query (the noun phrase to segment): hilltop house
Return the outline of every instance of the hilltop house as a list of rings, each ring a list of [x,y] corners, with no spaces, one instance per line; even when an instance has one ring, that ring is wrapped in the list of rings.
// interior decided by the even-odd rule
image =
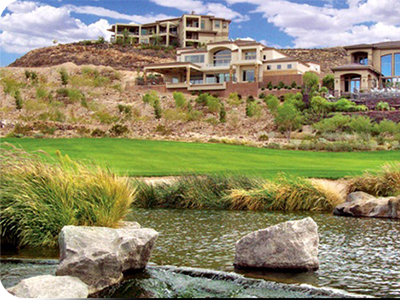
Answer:
[[[113,24],[109,31],[114,33],[111,38],[111,42],[116,42],[118,38],[123,38],[123,33],[126,28],[130,36],[128,36],[130,43],[139,43],[146,44],[153,43],[156,38],[161,45],[169,46],[170,45],[185,47],[190,46],[197,46],[200,44],[206,44],[211,42],[215,42],[228,40],[230,20],[209,15],[183,14],[181,17],[156,21],[152,23],[142,24],[125,24],[121,23]]]
[[[280,82],[290,86],[294,81],[298,85],[302,84],[302,75],[309,70],[320,74],[320,65],[312,62],[305,62],[289,57],[275,49],[254,41],[242,40],[224,41],[208,43],[205,49],[191,47],[177,48],[177,61],[172,63],[154,64],[149,65],[144,68],[146,82],[146,76],[149,72],[163,74],[166,90],[218,92],[227,96],[230,92],[238,91],[239,93],[257,96],[260,88],[266,88],[269,83],[276,85]]]
[[[349,64],[332,68],[335,76],[335,94],[338,96],[346,93],[368,91],[374,88],[386,87],[390,82],[395,84],[400,83],[400,41],[394,41],[392,42],[386,42],[371,44],[363,44],[348,46],[344,47],[350,56],[349,60]]]

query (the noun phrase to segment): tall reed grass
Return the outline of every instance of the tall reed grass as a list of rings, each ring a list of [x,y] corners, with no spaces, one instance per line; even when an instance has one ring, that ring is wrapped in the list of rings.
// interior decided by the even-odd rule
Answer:
[[[362,191],[370,194],[376,196],[395,196],[400,195],[400,162],[395,162],[391,163],[388,163],[383,166],[380,171],[374,173],[369,171],[365,171],[361,176],[357,176],[349,179],[348,184],[347,192],[349,193],[357,191]]]
[[[304,210],[308,211],[319,210],[331,210],[343,201],[340,191],[318,183],[314,183],[307,179],[283,174],[278,175],[274,180],[269,180],[232,174],[214,174],[208,175],[188,174],[178,178],[175,182],[153,185],[137,180],[137,198],[134,205],[145,208],[159,207],[166,208],[220,209],[245,210],[284,210],[289,211]]]
[[[1,230],[2,238],[18,246],[56,246],[58,234],[64,225],[98,226],[117,227],[119,222],[129,211],[134,200],[135,191],[130,185],[128,180],[117,176],[110,171],[91,164],[86,164],[74,161],[58,152],[56,159],[52,159],[47,153],[29,154],[21,148],[16,148],[10,144],[2,143],[0,154],[1,179],[0,183],[1,195]]]

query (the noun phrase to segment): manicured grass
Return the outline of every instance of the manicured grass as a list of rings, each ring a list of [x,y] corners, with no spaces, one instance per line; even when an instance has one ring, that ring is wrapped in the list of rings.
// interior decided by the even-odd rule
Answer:
[[[400,161],[400,151],[354,152],[337,153],[327,152],[296,151],[268,149],[230,145],[141,140],[103,138],[103,139],[76,138],[72,139],[29,139],[2,138],[0,142],[7,142],[24,147],[28,151],[43,150],[53,155],[57,149],[75,159],[91,159],[104,166],[108,166],[113,170],[122,175],[137,176],[155,176],[178,175],[185,172],[205,173],[231,171],[249,175],[258,175],[264,177],[274,177],[279,171],[308,177],[333,178],[338,178],[348,175],[358,175],[367,169],[376,171],[386,162]]]

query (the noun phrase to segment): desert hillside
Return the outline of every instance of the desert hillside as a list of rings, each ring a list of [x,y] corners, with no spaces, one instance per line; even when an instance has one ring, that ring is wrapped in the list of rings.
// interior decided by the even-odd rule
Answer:
[[[32,50],[11,64],[10,67],[46,67],[58,65],[68,62],[71,62],[77,65],[86,65],[90,64],[98,66],[109,66],[119,70],[135,70],[151,63],[158,63],[175,61],[175,51],[172,49],[161,50],[145,49],[136,48],[131,46],[126,46],[107,44],[100,44],[84,45],[80,43],[69,44],[61,45]],[[330,68],[339,65],[346,64],[348,57],[346,51],[341,47],[333,47],[335,48],[313,49],[281,49],[279,50],[289,56],[305,61],[313,61],[321,64],[322,77],[331,72]]]
[[[54,66],[69,62],[79,65],[85,65],[108,66],[118,70],[129,70],[133,71],[151,63],[159,63],[175,61],[175,51],[172,49],[160,50],[133,48],[135,47],[109,44],[96,44],[84,45],[80,43],[74,43],[72,44],[65,44],[37,49],[31,51],[26,54],[8,66],[13,67],[47,67]]]

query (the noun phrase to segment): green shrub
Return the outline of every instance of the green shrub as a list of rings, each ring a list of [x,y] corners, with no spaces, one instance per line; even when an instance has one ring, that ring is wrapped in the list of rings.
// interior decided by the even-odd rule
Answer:
[[[233,92],[235,93],[230,93],[228,99],[228,103],[233,106],[237,106],[241,104],[242,103],[242,99],[240,99],[237,92]]]
[[[15,91],[14,95],[15,101],[15,105],[17,110],[21,110],[23,107],[23,101],[19,90]]]
[[[339,114],[337,114],[333,116],[333,117],[321,120],[322,121],[313,124],[313,128],[317,130],[322,133],[335,132],[342,132],[346,131],[349,127],[350,122],[352,117]]]
[[[68,84],[69,80],[69,76],[67,72],[63,67],[59,72],[60,73],[62,85],[66,86]]]
[[[135,191],[129,184],[128,179],[118,177],[109,171],[93,165],[87,165],[72,160],[67,156],[63,156],[57,151],[57,158],[53,159],[49,156],[40,156],[27,153],[21,149],[9,147],[5,148],[3,143],[1,151],[1,204],[1,230],[2,238],[18,246],[31,246],[35,247],[56,246],[59,232],[65,225],[116,227],[129,211],[135,195]]]
[[[149,92],[151,93],[146,93],[143,97],[142,99],[144,103],[151,105],[153,107],[154,107],[154,103],[158,100],[159,100],[159,96],[157,92],[154,90],[153,90]]]
[[[333,89],[334,91],[334,81],[335,79],[333,74],[327,74],[322,80],[322,86],[326,87],[327,89],[332,91]]]
[[[279,130],[284,131],[286,132],[288,141],[290,138],[291,132],[301,127],[302,120],[302,116],[301,114],[293,104],[289,102],[285,102],[285,103],[277,108],[277,113],[275,118],[275,122],[279,129]]]
[[[252,117],[260,117],[262,113],[261,108],[257,103],[258,102],[253,101],[251,102],[247,102],[246,105],[246,116],[251,118]]]
[[[264,100],[268,108],[272,114],[276,114],[278,108],[280,104],[280,102],[277,97],[270,94]]]
[[[172,130],[168,128],[167,128],[163,125],[162,124],[158,124],[155,130],[157,132],[161,134],[162,135],[170,135],[172,132]]]
[[[111,124],[116,122],[120,119],[116,116],[112,115],[106,111],[98,111],[92,115],[92,119],[93,118],[99,121],[100,121],[101,124]]]
[[[178,108],[182,108],[186,106],[187,102],[187,101],[183,93],[179,92],[173,92],[173,97],[175,101],[175,106]]]
[[[24,83],[20,82],[15,79],[10,77],[4,76],[5,77],[0,77],[0,82],[3,86],[5,95],[6,94],[10,94],[8,95],[14,96],[15,92],[20,89],[25,87],[26,86]]]
[[[94,137],[104,137],[105,135],[105,131],[102,130],[98,128],[94,129],[91,133],[91,136]]]
[[[156,99],[153,104],[154,112],[156,120],[157,119],[161,119],[162,115],[162,110],[161,108],[159,99]]]
[[[109,131],[112,136],[120,136],[125,134],[129,132],[129,128],[128,130],[127,126],[120,124],[115,124],[114,127],[113,125]]]
[[[119,105],[117,106],[120,113],[122,114],[122,113],[127,115],[131,115],[132,113],[132,106],[125,105],[121,104],[117,104]]]
[[[39,99],[43,99],[48,97],[48,93],[46,89],[42,87],[38,87],[37,89],[36,87],[36,98]]]
[[[377,103],[375,107],[376,110],[381,111],[389,111],[390,109],[390,105],[386,102],[381,101]]]
[[[207,106],[209,111],[213,113],[217,113],[219,112],[221,108],[221,104],[219,99],[213,96],[209,95],[208,95],[206,99],[207,103],[206,106]]]
[[[196,110],[192,109],[194,110],[189,111],[187,115],[187,121],[198,121],[203,117],[203,113],[200,111]]]
[[[394,135],[397,133],[400,133],[400,123],[398,123],[398,124],[390,120],[383,119],[379,124],[374,123],[376,124],[373,125],[373,130],[375,134],[382,134],[386,133]]]
[[[211,95],[208,93],[202,93],[198,95],[198,96],[195,100],[196,103],[202,106],[206,106],[207,104],[207,97]]]
[[[269,139],[268,135],[264,134],[263,134],[259,136],[258,140],[261,141],[268,141]]]
[[[69,101],[62,100],[68,104],[69,103],[75,103],[83,100],[84,98],[85,100],[85,96],[80,90],[69,88],[62,88],[56,90],[56,93],[59,97],[68,98]]]
[[[315,96],[311,99],[310,103],[311,109],[314,113],[322,115],[325,115],[332,110],[332,104],[325,99],[325,98],[319,96]]]
[[[348,125],[350,130],[359,133],[364,133],[362,132],[369,133],[372,131],[373,127],[373,125],[370,118],[366,116],[355,116],[357,117],[352,117],[350,122]]]
[[[225,105],[224,107],[223,103],[221,103],[221,108],[219,114],[219,119],[221,123],[226,123],[226,114]]]

